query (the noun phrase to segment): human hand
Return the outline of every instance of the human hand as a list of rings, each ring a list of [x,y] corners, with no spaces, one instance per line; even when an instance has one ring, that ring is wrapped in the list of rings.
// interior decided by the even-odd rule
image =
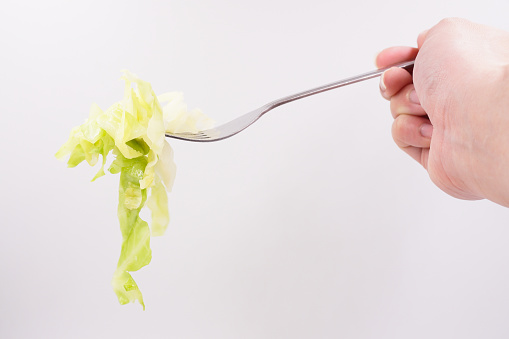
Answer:
[[[390,100],[390,107],[394,120],[392,131],[394,140],[399,147],[424,166],[433,182],[444,191],[454,197],[471,200],[486,198],[509,208],[509,33],[461,19],[445,19],[418,37],[418,48],[404,47],[392,47],[381,52],[376,59],[377,66],[381,68],[416,58],[413,75],[400,68],[392,68],[382,75],[380,87],[383,97]]]

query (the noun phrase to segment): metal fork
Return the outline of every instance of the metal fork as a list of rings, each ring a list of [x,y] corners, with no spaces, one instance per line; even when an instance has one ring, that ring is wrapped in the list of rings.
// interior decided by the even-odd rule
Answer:
[[[391,66],[386,68],[379,69],[366,73],[345,79],[291,95],[273,101],[257,109],[217,127],[195,133],[166,133],[166,137],[189,141],[202,142],[209,142],[222,140],[230,137],[242,131],[251,125],[263,115],[273,109],[284,104],[313,95],[344,86],[377,77],[387,70],[393,67],[399,67],[405,69],[412,75],[414,61],[410,61]]]

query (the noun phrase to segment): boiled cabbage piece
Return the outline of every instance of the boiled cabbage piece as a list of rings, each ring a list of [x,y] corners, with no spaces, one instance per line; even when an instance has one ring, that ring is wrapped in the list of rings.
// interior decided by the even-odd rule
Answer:
[[[117,212],[122,236],[120,257],[111,282],[120,304],[126,304],[137,300],[145,309],[142,293],[129,272],[136,271],[150,263],[152,256],[150,245],[151,236],[163,235],[169,223],[168,201],[167,192],[170,192],[175,178],[176,168],[173,158],[173,151],[165,138],[165,132],[195,132],[212,127],[213,122],[199,110],[189,111],[180,92],[172,92],[156,96],[149,83],[140,79],[128,71],[123,71],[122,79],[125,83],[123,99],[103,111],[98,105],[92,105],[88,119],[81,125],[72,129],[68,140],[55,155],[60,159],[68,156],[68,167],[74,167],[85,161],[91,166],[97,165],[101,156],[100,167],[92,181],[106,174],[104,169],[109,157],[114,158],[107,170],[113,174],[120,174],[119,197]],[[146,206],[150,209],[151,225],[140,218],[140,211]]]

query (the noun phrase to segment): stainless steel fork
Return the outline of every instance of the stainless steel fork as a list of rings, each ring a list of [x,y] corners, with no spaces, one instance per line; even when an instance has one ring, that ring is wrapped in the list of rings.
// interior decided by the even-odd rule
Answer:
[[[230,137],[242,131],[251,125],[266,113],[277,107],[287,103],[313,95],[344,86],[377,77],[387,70],[393,67],[399,67],[404,69],[412,74],[414,61],[410,61],[391,66],[386,68],[380,69],[328,84],[292,95],[275,100],[255,110],[241,116],[231,121],[217,127],[195,133],[176,133],[172,134],[167,132],[166,137],[190,141],[201,142],[209,142],[222,140]]]

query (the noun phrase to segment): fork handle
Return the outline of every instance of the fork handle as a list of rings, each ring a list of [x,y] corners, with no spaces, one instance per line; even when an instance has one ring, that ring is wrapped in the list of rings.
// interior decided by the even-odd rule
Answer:
[[[376,70],[338,81],[324,85],[288,96],[284,97],[272,102],[266,106],[270,107],[267,111],[284,104],[300,99],[313,95],[334,89],[377,77],[384,73],[387,70],[391,68],[396,67],[402,68],[406,70],[411,74],[413,73],[414,61],[410,61],[401,63],[392,66]]]

